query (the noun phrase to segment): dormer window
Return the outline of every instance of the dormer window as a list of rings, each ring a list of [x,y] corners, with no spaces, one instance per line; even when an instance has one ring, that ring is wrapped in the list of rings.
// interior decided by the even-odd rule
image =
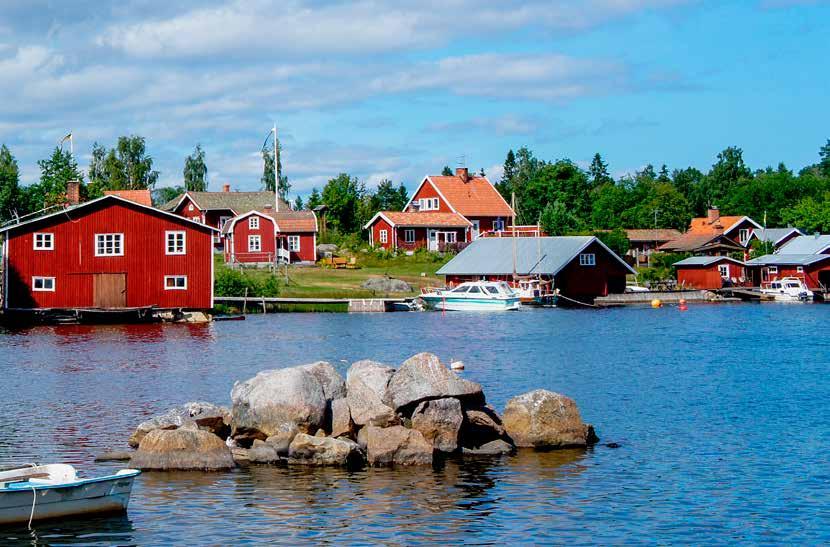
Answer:
[[[739,232],[739,241],[742,245],[746,246],[749,240],[750,234],[750,230],[748,229],[740,229]]]
[[[251,216],[250,218],[249,216],[249,229],[255,230],[260,228],[260,221],[259,217],[255,216]]]
[[[436,196],[435,198],[422,198],[419,200],[420,204],[420,211],[431,211],[439,209],[439,200]]]

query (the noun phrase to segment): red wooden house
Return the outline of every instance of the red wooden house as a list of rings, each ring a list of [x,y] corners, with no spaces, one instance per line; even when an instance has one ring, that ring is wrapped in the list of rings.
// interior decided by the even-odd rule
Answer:
[[[771,281],[779,280],[785,277],[797,277],[803,280],[810,290],[824,290],[830,287],[830,254],[814,253],[816,254],[772,254],[759,257],[746,263],[750,278],[754,286],[760,286]]]
[[[697,255],[720,256],[736,252],[747,254],[754,232],[763,228],[751,218],[744,216],[721,216],[717,208],[709,208],[707,217],[693,218],[688,231],[680,236],[660,246],[659,250],[665,252],[689,252]]]
[[[260,211],[251,211],[234,217],[225,223],[222,231],[224,238],[224,258],[227,263],[260,264],[268,264],[280,261],[287,263],[316,261],[316,246],[317,220],[313,211],[298,211],[288,210],[275,212],[269,204]]]
[[[678,284],[684,287],[705,290],[719,289],[728,286],[739,286],[747,284],[747,277],[743,263],[727,256],[693,256],[680,261],[674,264],[677,272],[677,278]]]
[[[458,168],[454,176],[426,176],[404,208],[403,214],[389,211],[383,211],[375,215],[364,228],[370,230],[371,244],[388,249],[400,248],[411,249],[422,247],[438,251],[451,244],[467,243],[476,239],[484,232],[501,232],[512,225],[513,210],[486,177],[470,175],[467,168]],[[387,236],[382,235],[385,229]]]
[[[0,229],[5,235],[3,254],[4,264],[3,309],[81,308],[133,308],[149,306],[164,308],[207,309],[213,307],[213,264],[212,237],[217,229],[113,195],[109,195],[88,202],[72,205],[61,211]]]

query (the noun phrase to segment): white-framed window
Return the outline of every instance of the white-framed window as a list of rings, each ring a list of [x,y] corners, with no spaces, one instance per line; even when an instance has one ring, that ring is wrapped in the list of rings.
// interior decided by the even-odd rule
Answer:
[[[193,212],[195,208],[193,204],[191,202],[188,206],[188,211]]]
[[[32,276],[32,288],[33,292],[55,292],[55,277]]]
[[[120,233],[108,233],[104,234],[95,234],[95,256],[124,256],[124,235]]]
[[[186,255],[186,231],[166,231],[166,255]]]
[[[291,252],[300,252],[300,235],[290,235],[287,237],[288,249]]]
[[[596,258],[594,253],[583,253],[579,255],[579,262],[581,266],[596,266]]]
[[[439,200],[436,196],[435,198],[420,198],[420,210],[423,211],[439,210]]]
[[[179,275],[169,275],[164,277],[164,286],[165,290],[187,290],[187,276]]]
[[[804,269],[803,266],[797,266],[796,271],[798,273],[804,273]]]
[[[388,243],[388,231],[384,229],[383,229],[379,231],[379,239],[380,243],[384,244]]]
[[[768,269],[768,273],[771,274],[778,274],[778,267],[776,266],[769,266]]]
[[[445,242],[448,243],[456,243],[457,241],[457,236],[456,232],[446,232],[445,235]]]
[[[262,248],[261,243],[261,235],[248,235],[248,252],[260,252]]]
[[[729,269],[727,264],[722,264],[718,266],[719,273],[722,278],[728,278],[729,276]]]
[[[499,232],[504,231],[505,227],[505,223],[503,219],[497,219],[493,221],[493,230]]]
[[[34,233],[33,244],[33,250],[54,250],[54,233]]]
[[[739,232],[739,240],[742,245],[746,245],[749,240],[750,234],[750,230],[748,229],[740,229]]]
[[[257,216],[252,216],[250,217],[249,218],[249,229],[259,229],[260,225],[260,218]]]
[[[410,244],[415,242],[415,230],[413,229],[405,229],[404,232],[404,242]]]

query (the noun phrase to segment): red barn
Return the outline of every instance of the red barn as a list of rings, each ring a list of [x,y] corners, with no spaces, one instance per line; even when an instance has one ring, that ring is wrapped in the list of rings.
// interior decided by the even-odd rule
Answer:
[[[272,207],[267,206],[261,211],[251,211],[234,217],[224,225],[222,233],[224,237],[224,259],[228,263],[265,264],[280,261],[287,263],[304,262],[316,262],[316,242],[317,222],[315,214],[311,211],[296,211],[290,210],[275,212]]]
[[[677,281],[680,286],[704,290],[720,289],[726,286],[739,286],[747,283],[744,263],[727,256],[693,256],[680,261],[674,264],[677,272]]]
[[[3,254],[4,264],[3,309],[82,308],[133,308],[151,306],[165,308],[208,309],[213,307],[213,263],[212,238],[215,229],[114,195],[108,195],[61,211],[0,229],[5,235]]]
[[[448,244],[471,242],[484,233],[501,232],[512,225],[513,210],[486,177],[470,175],[467,168],[458,168],[454,176],[429,176],[424,178],[405,207],[403,212],[382,211],[374,216],[363,228],[370,230],[372,244],[386,249],[401,248],[409,250],[426,247],[432,250],[440,250]],[[386,238],[382,237],[383,230],[387,231]]]

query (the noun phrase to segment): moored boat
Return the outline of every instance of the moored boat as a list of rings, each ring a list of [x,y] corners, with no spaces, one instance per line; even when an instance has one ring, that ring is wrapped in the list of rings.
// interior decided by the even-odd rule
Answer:
[[[518,310],[520,303],[519,295],[505,282],[496,282],[476,281],[463,283],[452,289],[437,289],[426,292],[420,297],[427,308],[446,311],[497,311]]]
[[[785,277],[781,279],[768,282],[763,285],[761,289],[762,295],[766,295],[777,301],[787,301],[791,302],[798,301],[813,301],[814,294],[804,283],[799,277]]]
[[[56,518],[81,517],[88,514],[126,511],[134,479],[141,471],[129,469],[121,470],[113,475],[84,479],[78,477],[75,468],[66,464],[51,464],[17,469],[0,472],[0,525],[25,524],[34,521]]]

